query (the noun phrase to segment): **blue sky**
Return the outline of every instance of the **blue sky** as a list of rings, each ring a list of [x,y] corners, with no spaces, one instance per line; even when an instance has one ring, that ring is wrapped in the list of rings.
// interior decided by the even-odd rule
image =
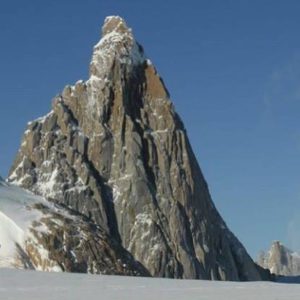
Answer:
[[[0,17],[0,34],[1,38],[0,73],[0,174],[6,176],[20,143],[20,139],[27,122],[45,114],[50,110],[51,99],[67,85],[88,77],[88,67],[93,45],[100,39],[100,29],[105,16],[118,14],[124,17],[133,29],[137,39],[143,46],[166,83],[176,108],[185,123],[192,145],[210,188],[215,204],[232,230],[244,244],[253,257],[261,249],[268,248],[272,240],[280,240],[296,250],[300,250],[300,97],[300,17],[300,1],[263,0],[157,1],[124,0],[120,1],[99,0],[71,1],[10,0],[1,2]]]

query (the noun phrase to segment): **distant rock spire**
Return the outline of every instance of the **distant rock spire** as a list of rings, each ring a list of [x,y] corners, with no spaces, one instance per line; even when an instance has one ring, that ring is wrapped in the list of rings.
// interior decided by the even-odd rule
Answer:
[[[278,275],[291,276],[300,276],[300,254],[291,250],[286,247],[279,241],[274,241],[271,246],[270,250],[267,253],[261,252],[258,258],[258,264],[264,268],[269,269],[271,273]]]

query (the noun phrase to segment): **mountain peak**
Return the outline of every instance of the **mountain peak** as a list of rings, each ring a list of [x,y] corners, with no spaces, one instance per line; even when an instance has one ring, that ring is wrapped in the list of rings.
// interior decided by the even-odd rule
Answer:
[[[91,66],[91,76],[89,80],[76,82],[74,86],[67,86],[61,94],[53,102],[53,109],[48,115],[29,124],[22,141],[20,150],[10,173],[9,181],[28,189],[65,209],[67,208],[83,217],[102,231],[108,239],[115,241],[117,247],[128,251],[136,262],[140,262],[153,277],[196,278],[222,280],[259,280],[263,276],[241,244],[228,228],[214,206],[205,180],[191,148],[184,126],[174,109],[165,86],[153,65],[146,61],[142,47],[138,44],[124,20],[119,17],[107,17],[104,23],[102,39],[94,48]],[[102,261],[94,255],[93,262]],[[56,251],[56,244],[49,251]]]
[[[127,25],[124,19],[119,16],[107,16],[105,20],[102,29],[102,35],[103,37],[108,34],[112,32],[116,32],[120,34],[131,34],[132,32],[132,31]]]
[[[112,68],[116,63],[131,72],[132,67],[145,63],[145,58],[143,49],[136,41],[131,30],[127,25],[124,19],[118,16],[110,16],[105,19],[102,29],[102,37],[98,43],[94,47],[92,59],[90,66],[90,74],[103,79],[109,77],[109,74]]]
[[[278,251],[280,251],[280,249],[286,248],[280,241],[276,240],[275,239],[272,243],[271,248],[271,250]]]

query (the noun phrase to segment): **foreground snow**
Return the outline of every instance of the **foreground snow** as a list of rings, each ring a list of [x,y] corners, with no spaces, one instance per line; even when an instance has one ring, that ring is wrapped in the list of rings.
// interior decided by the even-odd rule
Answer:
[[[179,280],[157,279],[92,275],[78,274],[54,273],[47,273],[28,271],[0,269],[0,299],[13,300],[13,299],[32,300],[38,299],[51,300],[57,300],[62,299],[67,300],[86,299],[91,300],[95,299],[116,300],[160,299],[167,300],[186,299],[191,300],[196,299],[221,300],[251,300],[255,299],[264,300],[298,300],[300,293],[300,285],[291,285],[265,282],[245,283],[222,282]]]

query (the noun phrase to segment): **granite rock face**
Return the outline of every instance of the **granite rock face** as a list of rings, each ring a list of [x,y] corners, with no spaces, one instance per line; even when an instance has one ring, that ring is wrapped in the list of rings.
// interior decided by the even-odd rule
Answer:
[[[74,86],[66,86],[61,94],[53,99],[51,112],[44,117],[29,123],[23,139],[22,144],[10,173],[9,181],[46,198],[50,201],[68,208],[97,226],[124,248],[154,276],[177,278],[195,278],[225,280],[262,280],[260,268],[256,266],[241,244],[228,228],[214,206],[205,180],[191,148],[183,123],[175,111],[166,88],[151,61],[146,58],[142,47],[136,42],[131,31],[121,17],[107,17],[102,29],[102,40],[95,46],[90,66],[90,78],[86,81],[78,81]]]
[[[269,269],[272,274],[286,276],[300,276],[300,254],[292,251],[286,247],[278,241],[274,241],[270,249],[267,253],[261,252],[258,258],[258,264],[265,269]]]

